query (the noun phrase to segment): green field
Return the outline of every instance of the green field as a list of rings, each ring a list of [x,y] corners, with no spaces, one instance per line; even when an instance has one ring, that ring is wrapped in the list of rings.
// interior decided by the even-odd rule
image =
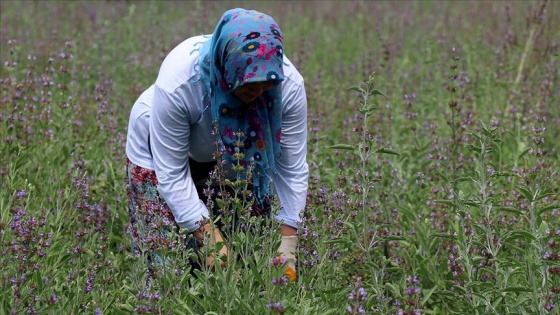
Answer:
[[[560,1],[85,1],[16,1],[0,0],[0,314],[521,314],[560,314],[560,9]],[[222,12],[233,7],[258,9],[274,17],[284,34],[285,53],[305,78],[308,101],[308,161],[310,168],[308,203],[301,219],[298,280],[290,283],[279,281],[282,272],[271,263],[279,237],[270,230],[239,235],[231,240],[243,258],[215,271],[203,270],[194,278],[182,264],[157,272],[155,285],[145,286],[144,263],[130,254],[124,164],[127,121],[131,106],[142,91],[154,82],[163,58],[176,45],[190,36],[211,33]],[[165,256],[183,257],[180,248],[158,248]]]

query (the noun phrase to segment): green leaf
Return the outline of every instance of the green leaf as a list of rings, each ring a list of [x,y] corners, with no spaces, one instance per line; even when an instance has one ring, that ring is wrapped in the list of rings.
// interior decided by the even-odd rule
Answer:
[[[499,296],[493,299],[495,300],[492,301],[492,305],[494,308],[503,307],[505,304],[503,300],[504,300],[504,298],[503,296]],[[506,308],[509,306],[505,306]]]
[[[523,286],[510,286],[505,288],[499,291],[503,292],[531,292],[531,290],[529,287]]]
[[[467,149],[469,149],[469,150],[479,154],[481,153],[481,149],[480,147],[469,144],[468,146],[467,144]]]
[[[327,296],[339,293],[347,289],[346,287],[334,287],[334,288],[323,290],[321,290],[321,294]]]
[[[510,231],[509,235],[504,238],[504,243],[508,243],[510,241],[517,239],[525,239],[529,242],[533,241],[537,238],[534,235],[527,231],[521,230],[516,230],[511,232]]]
[[[329,148],[334,149],[351,150],[355,150],[355,145],[343,144],[334,144],[336,145],[329,146]]]
[[[533,202],[533,196],[529,189],[525,188],[527,187],[518,186],[517,189],[517,191],[523,195],[529,202]]]
[[[555,194],[551,192],[547,192],[549,191],[548,189],[545,191],[539,192],[533,201],[537,201],[542,199],[546,197],[552,196]]]
[[[522,151],[519,155],[518,159],[521,159],[524,155],[528,153],[530,149],[526,149]]]
[[[484,291],[484,289],[486,289],[493,290],[493,286],[491,283],[479,281],[472,281],[474,282],[469,282],[465,287],[467,290],[472,292],[473,291],[477,292]],[[474,287],[474,291],[473,289]]]
[[[451,200],[436,200],[436,203],[448,205],[452,205],[450,206],[454,205],[454,202]]]
[[[379,108],[376,104],[369,104],[367,105],[369,106],[365,107],[365,111],[368,113]]]
[[[544,221],[542,221],[539,226],[538,230],[541,235],[546,235],[548,228],[549,228],[547,223]]]
[[[438,295],[452,296],[456,295],[456,293],[448,291],[442,290],[438,290],[440,291],[434,291],[433,294]]]
[[[350,240],[345,238],[334,238],[334,239],[323,241],[323,244],[346,244],[350,242]]]
[[[371,91],[371,95],[381,95],[388,99],[388,96],[386,95],[382,92],[376,89],[375,89]]]
[[[400,156],[401,154],[393,150],[386,148],[380,148],[376,150],[377,153],[386,154],[388,154]]]
[[[219,209],[223,209],[225,208],[225,204],[223,200],[220,198],[216,198],[216,202],[217,204]]]
[[[463,204],[468,206],[477,207],[480,205],[475,201],[464,201]]]
[[[257,281],[257,282],[262,283],[264,282],[264,280],[261,274],[258,269],[258,267],[254,261],[250,261],[249,263],[249,267],[254,277]]]
[[[422,297],[421,305],[424,305],[426,303],[437,288],[437,286],[434,286],[433,288],[426,290],[422,290],[423,294],[423,299]]]
[[[356,91],[362,93],[365,91],[361,88],[356,86],[354,86],[347,89],[350,90]]]
[[[394,285],[390,283],[386,283],[385,286],[393,295],[399,298],[402,296],[400,290]]]
[[[116,307],[120,309],[126,309],[124,310],[131,311],[131,313],[134,309],[133,306],[132,306],[128,304],[118,303],[117,302]]]
[[[105,301],[106,304],[104,306],[104,313],[110,312],[109,311],[110,307],[111,307],[117,298],[117,295],[115,294],[111,294],[112,298],[109,302]]]
[[[538,210],[537,214],[540,215],[545,212],[548,211],[552,210],[556,210],[560,209],[560,205],[556,204],[552,204],[554,205],[549,205],[545,207],[541,208],[543,209]]]
[[[245,310],[245,311],[241,313],[245,314],[257,314],[254,309],[254,305],[253,307],[248,304],[244,299],[240,299],[238,298],[235,300],[242,304]]]
[[[469,181],[473,181],[475,180],[471,177],[470,176],[466,177],[460,177],[453,180],[452,179],[452,183],[461,182]]]
[[[378,109],[378,106],[374,104],[369,104],[366,106],[362,107],[361,106],[359,110],[360,114],[367,115],[373,111],[374,110]]]
[[[495,210],[509,212],[518,215],[523,215],[523,212],[515,208],[511,207],[499,207]]]
[[[439,237],[455,240],[457,239],[457,237],[451,234],[445,233],[435,233],[431,235],[435,237]]]

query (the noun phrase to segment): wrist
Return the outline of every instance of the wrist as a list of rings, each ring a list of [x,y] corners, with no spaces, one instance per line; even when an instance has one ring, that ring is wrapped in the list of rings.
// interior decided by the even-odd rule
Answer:
[[[195,238],[199,246],[203,246],[206,235],[211,229],[211,227],[209,223],[205,223],[202,225],[196,230],[192,232],[193,237]]]
[[[211,228],[209,223],[206,223],[202,225],[196,230],[192,232],[193,235],[204,235],[207,231],[211,230],[209,229]]]
[[[282,224],[279,229],[279,233],[283,236],[290,236],[297,235],[297,229],[296,229],[293,227],[283,224]]]

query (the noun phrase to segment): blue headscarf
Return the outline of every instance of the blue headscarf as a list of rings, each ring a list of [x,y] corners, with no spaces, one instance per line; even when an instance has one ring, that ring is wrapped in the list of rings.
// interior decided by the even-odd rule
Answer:
[[[200,59],[201,77],[210,93],[212,119],[218,126],[219,133],[217,137],[224,152],[224,159],[236,165],[238,159],[234,156],[236,152],[243,153],[244,157],[240,162],[241,165],[247,166],[253,163],[253,176],[252,180],[254,200],[261,206],[270,195],[272,176],[276,172],[275,159],[280,153],[282,94],[281,83],[284,79],[283,64],[283,41],[281,32],[277,24],[270,16],[256,11],[237,8],[225,12],[216,27],[211,39],[206,41],[200,49]],[[250,104],[245,104],[232,95],[232,91],[246,83],[272,81],[275,85]],[[239,131],[243,133],[242,137],[236,136]],[[236,145],[236,141],[242,145]],[[241,174],[244,178],[247,174]]]

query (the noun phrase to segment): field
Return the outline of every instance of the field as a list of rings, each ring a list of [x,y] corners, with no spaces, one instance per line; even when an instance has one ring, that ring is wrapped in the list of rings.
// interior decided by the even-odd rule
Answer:
[[[560,314],[560,58],[560,1],[116,1],[5,1],[0,1],[0,314],[549,314]],[[271,228],[240,234],[230,240],[242,258],[220,269],[199,271],[194,278],[183,264],[157,271],[152,286],[145,286],[145,263],[130,253],[124,162],[128,116],[133,102],[156,78],[161,61],[174,46],[189,36],[211,33],[222,12],[233,7],[256,8],[274,17],[284,33],[286,53],[305,79],[308,101],[308,159],[310,174],[307,206],[301,217],[298,276],[296,282],[283,282],[282,272],[272,261],[279,238]],[[163,255],[186,260],[180,247],[165,243],[154,247]]]

